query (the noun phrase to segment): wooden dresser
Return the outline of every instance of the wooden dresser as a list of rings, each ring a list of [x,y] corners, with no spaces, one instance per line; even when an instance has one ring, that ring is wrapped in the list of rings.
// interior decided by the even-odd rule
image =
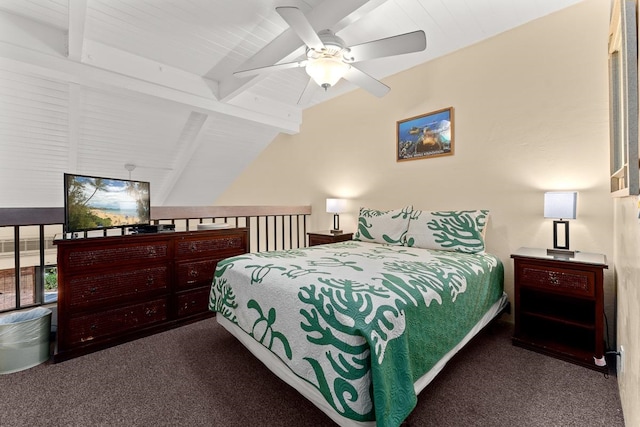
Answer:
[[[164,233],[63,240],[54,241],[58,248],[58,315],[57,344],[54,361],[61,361],[213,315],[208,309],[208,297],[214,271],[218,260],[248,252],[248,231],[245,227],[215,230]]]

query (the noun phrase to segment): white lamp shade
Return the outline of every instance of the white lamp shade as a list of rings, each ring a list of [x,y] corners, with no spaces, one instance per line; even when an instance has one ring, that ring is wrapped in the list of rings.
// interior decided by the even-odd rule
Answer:
[[[346,199],[329,198],[327,199],[326,200],[326,212],[329,213],[337,213],[337,214],[345,212],[346,206]]]
[[[570,219],[576,219],[577,192],[546,192],[544,195],[544,218]]]
[[[335,85],[347,72],[350,68],[350,66],[339,59],[328,57],[322,57],[315,59],[311,59],[305,68],[308,75],[321,87],[327,87]]]

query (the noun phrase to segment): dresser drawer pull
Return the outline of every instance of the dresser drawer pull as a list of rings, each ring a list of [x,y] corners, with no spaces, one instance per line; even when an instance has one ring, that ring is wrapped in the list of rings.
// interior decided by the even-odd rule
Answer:
[[[195,242],[190,242],[189,246],[189,250],[192,252],[198,251],[197,250],[197,246]]]
[[[155,308],[151,309],[152,308],[147,308],[145,311],[145,315],[149,317],[150,317],[158,312],[157,311]]]
[[[89,287],[89,292],[92,294],[96,293],[97,289],[97,287],[91,287],[90,289]]]
[[[97,325],[95,324],[91,324],[90,326],[90,330],[93,331],[97,330]]]
[[[199,274],[198,270],[194,269],[191,269],[188,274],[189,274],[190,277],[194,278],[199,276]]]
[[[147,281],[147,285],[153,285],[154,283],[154,277],[152,276],[148,276]]]
[[[147,254],[150,256],[155,256],[157,253],[155,247],[149,247],[147,250]]]

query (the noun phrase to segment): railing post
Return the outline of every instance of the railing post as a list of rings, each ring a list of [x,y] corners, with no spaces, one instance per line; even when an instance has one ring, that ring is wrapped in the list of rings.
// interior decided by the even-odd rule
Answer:
[[[38,272],[38,278],[35,278],[35,291],[36,303],[44,303],[44,298],[45,268],[45,258],[44,254],[45,248],[45,244],[44,225],[39,225],[39,264],[40,268],[34,270]]]
[[[14,275],[16,295],[15,296],[15,307],[16,309],[20,308],[20,299],[21,291],[20,287],[21,283],[20,270],[20,237],[19,226],[14,226]]]

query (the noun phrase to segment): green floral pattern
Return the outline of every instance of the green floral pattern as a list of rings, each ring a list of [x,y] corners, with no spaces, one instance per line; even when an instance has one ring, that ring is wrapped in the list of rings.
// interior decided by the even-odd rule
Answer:
[[[484,251],[485,247],[483,231],[486,224],[486,219],[489,211],[442,211],[430,212],[417,210],[412,212],[406,238],[407,246],[431,249],[454,251],[468,253],[479,253]]]
[[[403,245],[408,226],[411,213],[413,209],[411,205],[401,209],[387,211],[383,211],[365,208],[360,209],[358,221],[358,228],[354,236],[354,240],[394,245]]]
[[[377,426],[399,426],[418,401],[412,384],[460,341],[502,294],[503,266],[497,258],[488,254],[474,255],[352,241],[295,250],[296,256],[287,256],[287,251],[269,252],[232,258],[219,262],[211,289],[210,308],[233,322],[285,362],[294,373],[316,388],[337,412],[356,421],[376,420]]]

